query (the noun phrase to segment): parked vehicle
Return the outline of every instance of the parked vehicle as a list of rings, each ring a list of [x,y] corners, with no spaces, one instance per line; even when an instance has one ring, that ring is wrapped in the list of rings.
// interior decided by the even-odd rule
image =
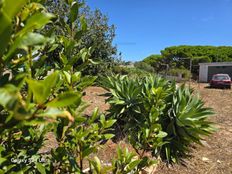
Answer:
[[[213,74],[212,80],[210,82],[210,87],[214,87],[227,88],[231,89],[231,79],[229,75],[227,74],[215,74],[214,76]]]

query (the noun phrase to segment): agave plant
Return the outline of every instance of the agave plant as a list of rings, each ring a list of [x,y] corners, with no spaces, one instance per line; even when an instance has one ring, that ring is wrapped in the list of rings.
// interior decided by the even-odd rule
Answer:
[[[203,138],[213,132],[212,123],[208,121],[208,117],[213,114],[212,109],[204,107],[204,102],[197,96],[193,92],[193,90],[188,88],[183,85],[179,87],[174,83],[157,76],[150,76],[143,78],[135,78],[131,79],[126,76],[116,76],[114,77],[108,77],[104,80],[105,88],[111,91],[111,96],[106,100],[110,105],[109,113],[108,116],[117,119],[117,124],[123,134],[125,134],[137,153],[142,157],[145,152],[149,151],[155,156],[160,156],[163,160],[167,160],[169,162],[177,162],[183,156],[187,155],[189,151],[189,145],[194,142],[199,144]]]
[[[114,77],[107,77],[103,82],[105,88],[110,90],[111,96],[107,99],[107,103],[108,101],[112,107],[110,107],[109,113],[108,117],[112,117],[116,119],[117,119],[118,126],[123,129],[124,129],[123,132],[127,131],[125,125],[130,122],[131,125],[136,124],[142,122],[143,122],[143,117],[140,117],[141,111],[140,109],[143,104],[142,101],[141,89],[142,90],[140,82],[138,79],[131,80],[126,76],[116,76]]]
[[[214,130],[213,123],[208,120],[208,117],[213,114],[212,109],[204,107],[204,102],[197,96],[193,94],[193,90],[185,87],[183,84],[182,86],[176,89],[172,96],[172,100],[165,110],[166,110],[166,114],[162,118],[162,124],[163,130],[169,135],[165,139],[168,143],[163,146],[162,151],[165,159],[172,160],[172,162],[176,162],[179,156],[185,156],[189,151],[189,145],[194,142],[200,144],[202,139],[206,136],[210,135]]]

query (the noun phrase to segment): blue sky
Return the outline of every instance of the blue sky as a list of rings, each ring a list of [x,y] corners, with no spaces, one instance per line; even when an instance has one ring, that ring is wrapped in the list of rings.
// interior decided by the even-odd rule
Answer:
[[[98,8],[109,17],[109,24],[115,24],[116,28],[116,36],[114,43],[118,46],[118,50],[122,52],[123,60],[129,61],[138,61],[152,54],[159,54],[161,50],[168,46],[181,45],[212,45],[216,46],[227,45],[232,45],[232,0],[86,0],[86,3],[93,9]]]

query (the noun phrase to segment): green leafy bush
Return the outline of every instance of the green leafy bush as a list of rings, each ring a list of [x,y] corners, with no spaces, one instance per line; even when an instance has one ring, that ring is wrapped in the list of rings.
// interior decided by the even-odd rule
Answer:
[[[145,58],[142,62],[143,62],[149,65],[153,68],[156,73],[158,73],[162,71],[167,69],[167,62],[165,62],[165,60],[163,56],[158,54],[159,55],[151,55]]]
[[[154,68],[150,65],[148,63],[142,62],[135,62],[134,65],[136,68],[143,70],[147,72],[154,73]]]
[[[180,69],[176,68],[177,69],[172,69],[168,71],[168,74],[174,76],[179,77],[179,74],[181,76],[183,80],[189,80],[191,77],[191,72],[189,70],[181,68]]]
[[[92,62],[89,57],[92,48],[83,48],[74,56],[70,55],[80,43],[76,37],[81,31],[82,35],[87,29],[84,17],[79,18],[77,12],[80,5],[75,1],[69,1],[65,4],[69,9],[69,18],[63,21],[63,25],[67,30],[66,36],[59,35],[46,33],[41,29],[53,27],[53,25],[47,25],[58,19],[52,14],[48,13],[44,7],[36,1],[21,0],[17,2],[13,0],[6,1],[1,1],[0,12],[0,36],[1,40],[0,47],[0,58],[1,62],[0,77],[0,145],[0,173],[80,173],[84,170],[83,161],[88,160],[93,163],[89,155],[96,152],[101,142],[109,139],[114,136],[109,133],[115,121],[112,119],[106,120],[104,115],[100,115],[96,109],[90,117],[84,117],[82,112],[85,108],[85,104],[82,100],[82,91],[86,86],[91,85],[95,78],[90,76],[82,77],[81,73],[85,66]],[[54,64],[55,69],[44,68],[44,60],[49,58],[47,56],[50,51],[58,48],[62,48],[59,53],[60,64]],[[44,145],[48,132],[52,132],[56,140],[56,144],[53,144],[54,148],[51,153],[48,150],[47,154],[40,151]],[[74,24],[76,20],[81,20],[79,28],[74,29]],[[75,65],[76,61],[82,60],[81,64]]]
[[[80,7],[78,16],[85,16],[86,22],[88,29],[83,36],[80,31],[76,32],[79,33],[75,36],[81,38],[82,44],[75,48],[77,49],[71,52],[73,56],[83,48],[87,48],[91,47],[91,53],[90,57],[93,61],[98,63],[92,64],[88,64],[86,68],[82,72],[83,74],[88,75],[103,75],[116,64],[117,59],[118,55],[117,51],[117,47],[112,43],[115,36],[115,26],[109,24],[109,20],[107,16],[100,11],[99,9],[93,10],[86,4],[78,4],[82,6]],[[56,0],[58,1],[50,0],[46,0],[44,3],[49,12],[55,13],[58,17],[64,21],[69,18],[69,6],[65,5],[65,0]],[[61,34],[65,36],[70,31],[65,27],[64,23],[60,23],[61,27],[57,27],[57,33]],[[54,51],[49,55],[52,55],[50,60],[45,60],[48,62],[57,61],[59,54],[59,49]],[[79,25],[81,21],[77,20],[73,23],[75,27]],[[73,31],[75,30],[70,30]]]
[[[146,71],[145,70],[134,67],[120,66],[114,66],[111,71],[112,72],[107,74],[109,77],[113,72],[113,74],[126,75],[130,76],[131,77],[142,77],[146,76],[150,74],[150,72]]]
[[[127,148],[123,150],[122,148],[118,147],[117,150],[117,158],[113,160],[112,164],[113,168],[113,174],[125,174],[130,173],[139,174],[142,170],[143,172],[144,167],[149,166],[156,164],[156,162],[155,160],[151,160],[147,157],[140,158],[136,155],[133,153],[129,152],[129,151]]]
[[[116,129],[126,136],[138,154],[142,157],[146,152],[150,152],[155,156],[160,156],[163,160],[167,160],[170,162],[176,162],[189,152],[189,145],[194,142],[201,144],[200,141],[205,135],[209,135],[213,131],[212,124],[207,119],[212,114],[212,110],[204,107],[204,103],[198,97],[194,95],[192,90],[183,86],[177,87],[174,82],[170,82],[162,78],[150,76],[143,78],[130,78],[127,76],[116,76],[104,79],[103,83],[106,89],[110,90],[112,96],[107,101],[110,105],[109,113],[108,117],[112,118],[117,120],[116,125]]]
[[[50,162],[50,172],[54,172],[59,171],[59,173],[63,173],[76,172],[81,173],[84,169],[84,162],[89,161],[89,165],[95,162],[89,155],[96,153],[102,141],[105,141],[113,137],[114,135],[109,133],[111,126],[117,121],[112,119],[106,120],[104,115],[99,115],[97,109],[93,112],[92,116],[88,118],[83,116],[76,117],[75,121],[71,125],[65,120],[60,121],[57,125],[55,131],[57,140],[59,144],[58,148],[54,149],[51,154]]]

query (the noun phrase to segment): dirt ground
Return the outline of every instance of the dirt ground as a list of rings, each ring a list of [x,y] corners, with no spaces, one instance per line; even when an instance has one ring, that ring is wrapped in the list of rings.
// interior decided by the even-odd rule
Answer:
[[[232,174],[232,90],[214,89],[206,88],[208,84],[198,84],[194,83],[190,85],[199,93],[201,97],[205,102],[206,106],[210,107],[214,109],[215,113],[214,117],[211,118],[211,121],[215,122],[218,129],[212,136],[207,138],[202,142],[205,146],[196,146],[192,153],[192,157],[186,161],[186,166],[180,165],[175,165],[171,167],[167,167],[165,164],[161,163],[158,167],[155,173],[160,174]],[[86,89],[86,96],[84,96],[84,100],[90,103],[90,107],[87,109],[86,114],[90,114],[94,107],[99,107],[102,113],[110,107],[105,103],[105,97],[101,96],[107,92],[103,89],[98,87],[90,87]],[[110,141],[103,148],[99,153],[101,160],[108,162],[110,158],[114,157],[117,145]],[[126,146],[126,142],[122,142],[122,147]]]

